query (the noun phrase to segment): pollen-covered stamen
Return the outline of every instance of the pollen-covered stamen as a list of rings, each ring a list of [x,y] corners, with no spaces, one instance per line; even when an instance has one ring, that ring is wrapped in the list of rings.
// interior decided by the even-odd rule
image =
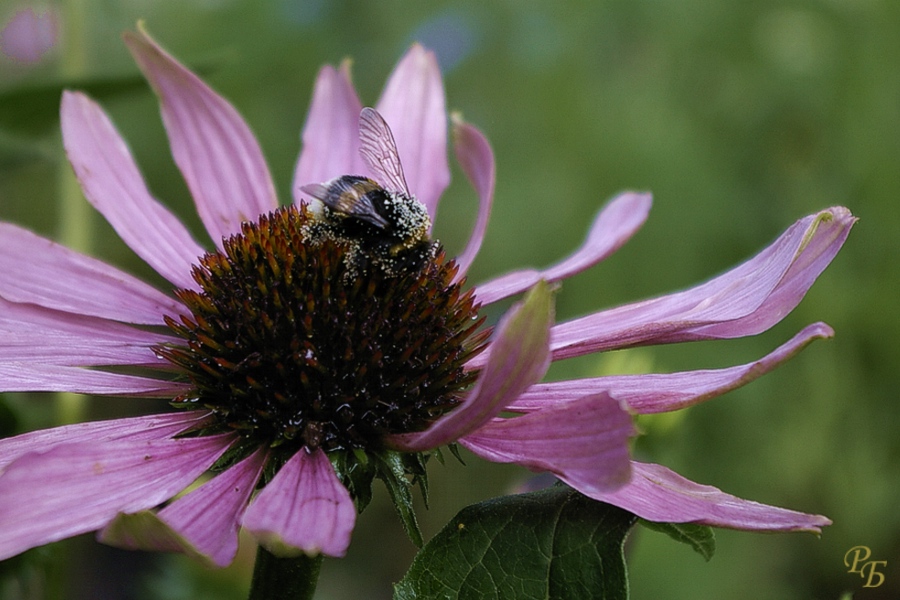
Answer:
[[[218,430],[231,428],[254,441],[294,451],[300,447],[376,449],[385,434],[422,430],[437,417],[452,409],[475,376],[462,365],[483,347],[488,332],[481,330],[473,295],[452,282],[457,270],[437,244],[433,257],[417,269],[405,269],[393,274],[377,267],[348,274],[347,247],[336,240],[319,240],[310,244],[303,234],[312,217],[304,208],[288,207],[260,218],[259,224],[245,224],[241,233],[225,241],[223,251],[204,255],[193,274],[203,291],[178,290],[177,295],[192,312],[166,321],[186,345],[159,347],[159,353],[186,372],[194,389],[176,400],[177,405],[208,407],[218,417]]]

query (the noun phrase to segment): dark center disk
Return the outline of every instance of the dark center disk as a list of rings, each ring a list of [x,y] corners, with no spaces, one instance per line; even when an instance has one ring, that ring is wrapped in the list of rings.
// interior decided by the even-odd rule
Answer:
[[[462,366],[483,348],[488,332],[481,329],[472,291],[463,293],[459,284],[452,282],[458,268],[439,248],[422,267],[392,274],[376,268],[348,273],[346,244],[331,239],[310,243],[301,232],[313,217],[306,209],[291,206],[261,217],[258,223],[245,223],[241,233],[224,241],[224,250],[205,255],[192,272],[202,291],[178,290],[176,294],[191,312],[166,321],[185,344],[157,348],[158,352],[185,372],[193,389],[175,400],[178,406],[210,409],[218,420],[212,430],[236,430],[254,444],[266,444],[294,451],[300,447],[331,449],[376,449],[385,434],[418,431],[455,406],[476,375]]]

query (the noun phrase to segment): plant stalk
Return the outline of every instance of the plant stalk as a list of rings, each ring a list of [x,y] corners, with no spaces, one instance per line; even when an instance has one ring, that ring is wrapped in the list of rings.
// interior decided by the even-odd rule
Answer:
[[[248,600],[311,600],[315,592],[323,558],[321,554],[311,557],[305,554],[296,557],[282,558],[275,556],[260,546],[257,553]]]

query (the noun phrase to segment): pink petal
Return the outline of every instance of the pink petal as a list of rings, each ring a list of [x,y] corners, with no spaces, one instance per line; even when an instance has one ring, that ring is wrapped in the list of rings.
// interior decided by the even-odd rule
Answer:
[[[0,439],[0,472],[7,465],[24,454],[32,451],[48,449],[59,444],[77,443],[94,441],[98,442],[126,439],[136,443],[143,440],[164,440],[200,424],[208,417],[209,413],[202,411],[185,411],[137,417],[80,423],[48,429],[39,430],[12,437]]]
[[[677,523],[689,522],[704,525],[744,530],[773,532],[804,531],[820,533],[823,526],[831,525],[831,521],[824,516],[807,514],[741,499],[723,492],[714,487],[695,483],[660,465],[632,462],[633,475],[630,483],[614,492],[590,496],[596,499],[622,508],[650,521]]]
[[[145,346],[136,346],[124,343],[99,343],[92,346],[89,340],[74,338],[41,339],[39,335],[30,336],[37,341],[33,344],[21,339],[28,336],[19,336],[20,341],[3,343],[0,347],[0,364],[10,364],[28,361],[33,362],[36,367],[51,366],[62,366],[77,367],[115,365],[152,366],[168,366],[160,360],[155,358],[151,349]]]
[[[752,335],[764,331],[779,321],[795,307],[812,284],[840,249],[856,219],[845,208],[836,207],[799,220],[771,245],[749,261],[697,287],[678,293],[601,312],[554,326],[552,334],[553,359],[557,360],[615,348]]]
[[[159,513],[160,519],[183,537],[199,554],[209,557],[213,564],[224,566],[230,564],[237,552],[240,523],[251,496],[262,473],[267,454],[265,450],[258,450],[247,458],[218,475],[210,481],[168,506]]]
[[[552,406],[521,416],[494,420],[473,433],[459,440],[460,444],[484,459],[496,462],[519,464],[535,471],[550,471],[573,487],[590,496],[619,488],[629,481],[630,471],[629,438],[636,434],[630,414],[623,409],[619,402],[606,393],[586,397],[564,405]]]
[[[465,275],[480,249],[486,230],[491,210],[495,183],[495,164],[494,155],[489,143],[483,134],[476,128],[454,116],[454,143],[457,159],[467,177],[475,189],[479,197],[479,209],[472,235],[464,251],[456,260],[459,266],[458,280]]]
[[[52,241],[9,223],[0,223],[0,287],[0,297],[12,302],[29,303],[66,312],[100,317],[129,323],[163,325],[163,314],[178,314],[185,309],[180,303],[146,284],[100,261],[68,249]]]
[[[170,504],[158,513],[150,511],[134,514],[121,514],[101,532],[99,538],[102,542],[124,548],[157,551],[180,551],[201,557],[220,567],[226,566],[232,562],[238,550],[240,520],[265,465],[266,451],[260,450]]]
[[[805,328],[790,340],[765,357],[751,363],[723,369],[691,371],[665,374],[622,375],[570,380],[536,384],[524,392],[507,410],[527,412],[562,403],[573,401],[587,394],[603,391],[624,402],[636,413],[645,414],[673,411],[706,401],[747,384],[776,368],[793,357],[814,340],[833,337],[833,330],[824,323],[816,323]]]
[[[435,216],[440,196],[449,183],[450,175],[447,153],[447,120],[441,76],[435,54],[415,43],[398,64],[389,79],[376,108],[390,126],[395,138],[409,188],[420,202],[424,203],[432,220]]]
[[[190,389],[189,385],[184,383],[84,369],[77,367],[11,362],[13,363],[0,363],[0,392],[67,392],[96,395],[160,397],[171,398]]]
[[[542,378],[549,366],[548,341],[548,330],[553,320],[553,302],[551,290],[544,282],[539,282],[520,303],[511,308],[497,326],[496,338],[491,343],[491,358],[485,366],[476,384],[459,406],[433,423],[428,429],[420,432],[388,436],[385,443],[390,447],[407,451],[420,451],[437,447],[451,442],[478,429],[497,415],[524,390]]]
[[[240,232],[240,224],[245,221],[256,221],[259,215],[273,211],[278,205],[274,186],[260,148],[249,128],[234,108],[197,77],[168,54],[142,29],[136,33],[126,32],[124,38],[136,61],[160,98],[162,115],[174,157],[194,198],[199,215],[213,240],[220,245],[223,238]]]
[[[362,105],[351,83],[349,62],[344,62],[339,71],[328,65],[320,71],[315,85],[311,104],[302,136],[303,146],[294,174],[293,189],[295,202],[299,203],[305,195],[300,193],[301,186],[330,180],[341,175],[366,175],[367,171],[359,154],[359,135],[358,120]]]
[[[156,356],[152,349],[153,345],[176,341],[173,337],[144,331],[124,324],[99,318],[63,312],[29,304],[15,303],[0,299],[0,330],[4,334],[0,342],[0,362],[20,362],[27,361],[62,365],[81,366],[120,364],[154,366],[167,366],[166,362]]]
[[[301,449],[285,464],[259,494],[244,514],[243,524],[254,536],[261,545],[278,557],[296,556],[302,553],[310,555],[322,554],[339,557],[345,554],[355,522],[356,511],[350,495],[338,479],[328,458],[320,448],[311,453]]]
[[[601,211],[596,218],[582,246],[574,253],[559,263],[541,271],[531,270],[523,270],[510,273],[476,286],[478,300],[484,304],[489,304],[526,290],[541,278],[553,283],[562,280],[578,273],[596,264],[609,256],[621,247],[643,225],[648,215],[653,200],[650,194],[626,192],[611,200]]]
[[[476,285],[476,299],[484,305],[488,305],[498,300],[518,294],[529,288],[542,279],[542,272],[534,269],[522,269],[502,275],[481,284]]]
[[[576,252],[561,262],[544,270],[542,275],[550,281],[562,280],[582,271],[610,256],[629,240],[640,228],[647,219],[652,203],[652,196],[648,193],[626,192],[614,198],[599,213],[592,226],[585,241]]]
[[[128,148],[108,117],[100,107],[83,94],[65,91],[62,98],[61,121],[64,146],[86,197],[97,210],[101,212],[123,240],[146,262],[177,287],[192,288],[197,287],[190,275],[192,263],[206,252],[193,239],[188,231],[176,217],[151,196]]]
[[[7,467],[0,479],[0,560],[37,546],[101,528],[121,512],[136,512],[156,506],[187,486],[223,454],[234,439],[232,435],[161,440],[90,442],[57,445],[46,451],[26,454]]]

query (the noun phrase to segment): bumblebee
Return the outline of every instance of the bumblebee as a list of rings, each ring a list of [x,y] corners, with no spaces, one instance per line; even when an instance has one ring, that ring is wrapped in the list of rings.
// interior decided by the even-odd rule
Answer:
[[[426,207],[409,192],[391,130],[378,112],[370,108],[364,108],[360,116],[360,152],[369,169],[387,185],[387,189],[374,180],[363,176],[344,175],[323,183],[301,186],[301,190],[324,205],[307,228],[307,239],[313,244],[329,238],[343,244],[348,248],[346,258],[351,274],[355,275],[374,266],[380,268],[390,275],[421,268],[435,254],[436,244],[428,239],[431,222]]]

